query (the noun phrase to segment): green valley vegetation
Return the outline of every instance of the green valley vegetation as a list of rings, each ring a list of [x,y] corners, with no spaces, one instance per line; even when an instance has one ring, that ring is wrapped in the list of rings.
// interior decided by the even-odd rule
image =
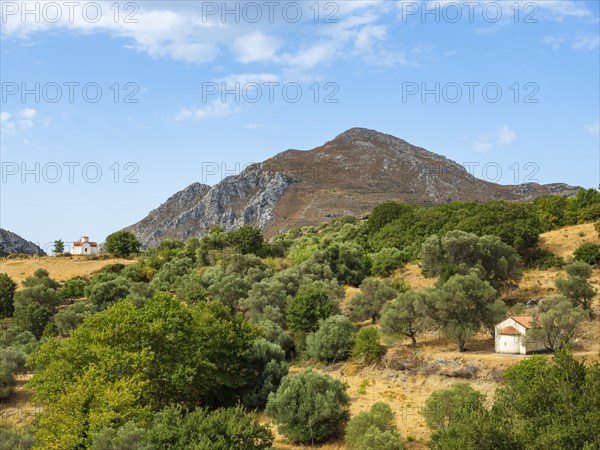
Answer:
[[[491,333],[508,312],[502,296],[518,283],[524,270],[537,264],[564,264],[538,248],[539,233],[570,224],[600,219],[600,192],[585,189],[572,199],[549,197],[526,203],[495,201],[483,203],[455,203],[430,207],[390,202],[377,206],[367,218],[343,217],[312,227],[295,228],[266,240],[257,228],[245,227],[230,232],[216,226],[208,234],[185,241],[167,240],[144,251],[130,232],[117,232],[107,238],[106,250],[118,256],[137,256],[135,264],[112,264],[87,277],[74,277],[59,283],[41,268],[17,286],[6,274],[0,274],[0,396],[9,397],[19,373],[34,373],[28,385],[41,409],[31,429],[0,429],[0,438],[17,448],[98,449],[120,448],[143,449],[267,449],[273,445],[272,425],[289,441],[304,445],[346,439],[347,448],[404,449],[407,441],[394,426],[394,415],[386,404],[376,404],[369,410],[350,418],[350,398],[344,383],[309,367],[328,367],[346,360],[360,366],[379,364],[389,342],[405,338],[418,347],[424,334],[431,331],[453,338],[458,352],[468,348],[468,340],[478,332]],[[506,373],[506,386],[497,392],[492,410],[467,385],[434,394],[424,412],[434,448],[595,448],[598,432],[598,366],[580,364],[562,350],[575,341],[579,325],[592,317],[594,290],[590,282],[596,249],[587,246],[577,252],[577,258],[555,282],[560,296],[547,298],[530,310],[546,334],[537,337],[559,352],[554,363],[531,357]],[[410,262],[418,262],[425,276],[436,278],[431,287],[414,291],[394,273]],[[270,422],[258,421],[256,411],[266,412]],[[583,417],[570,422],[569,407]]]

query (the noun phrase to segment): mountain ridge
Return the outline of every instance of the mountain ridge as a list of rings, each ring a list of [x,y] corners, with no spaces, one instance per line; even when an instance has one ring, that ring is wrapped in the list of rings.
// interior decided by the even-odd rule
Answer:
[[[39,246],[32,242],[25,239],[13,232],[0,228],[0,256],[5,256],[11,254],[24,254],[41,256],[45,256],[46,254]]]
[[[287,149],[260,163],[252,164],[236,175],[229,176],[212,187],[195,183],[178,192],[140,221],[126,228],[134,233],[144,246],[153,246],[165,238],[185,239],[206,233],[212,226],[219,225],[228,230],[245,225],[257,225],[268,237],[294,226],[316,225],[325,220],[347,214],[358,216],[367,212],[384,201],[395,200],[431,205],[455,201],[484,201],[493,199],[523,201],[547,194],[572,196],[581,188],[559,183],[544,185],[529,183],[517,185],[501,185],[476,178],[461,165],[448,158],[388,134],[364,128],[352,128],[339,134],[331,140],[311,150]]]

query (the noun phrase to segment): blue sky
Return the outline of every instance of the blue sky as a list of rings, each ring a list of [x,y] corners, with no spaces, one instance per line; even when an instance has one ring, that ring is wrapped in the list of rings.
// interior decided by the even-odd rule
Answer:
[[[26,2],[2,1],[1,60],[1,226],[45,246],[59,237],[68,243],[84,233],[101,242],[107,234],[137,221],[177,191],[196,181],[212,184],[252,162],[261,161],[287,148],[312,149],[354,125],[376,129],[399,137],[466,165],[477,177],[508,184],[527,181],[560,182],[595,188],[600,181],[600,41],[599,1],[546,1],[458,2],[441,1],[261,2],[77,2]]]

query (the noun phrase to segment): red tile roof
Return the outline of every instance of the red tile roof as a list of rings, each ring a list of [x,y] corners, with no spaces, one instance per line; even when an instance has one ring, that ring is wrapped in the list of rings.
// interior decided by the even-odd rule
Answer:
[[[82,242],[74,242],[73,245],[74,246],[76,247],[81,246],[85,243]],[[86,242],[92,247],[97,247],[97,243],[95,242]]]
[[[510,316],[510,319],[511,318],[521,325],[526,328],[532,328],[533,326],[532,321],[533,323],[533,317],[531,316]]]
[[[518,330],[511,326],[506,326],[498,333],[501,335],[510,335],[517,336],[520,334]]]

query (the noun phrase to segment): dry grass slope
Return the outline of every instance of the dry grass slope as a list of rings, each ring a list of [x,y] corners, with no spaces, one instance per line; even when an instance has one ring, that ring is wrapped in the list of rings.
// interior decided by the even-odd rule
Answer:
[[[61,282],[65,281],[75,276],[80,276],[87,277],[98,271],[107,265],[119,263],[124,264],[132,264],[137,261],[133,259],[107,258],[109,259],[90,259],[84,256],[80,257],[75,256],[71,257],[36,257],[17,259],[0,258],[0,271],[7,274],[20,285],[23,280],[33,274],[36,270],[41,268],[47,270],[51,277]]]

